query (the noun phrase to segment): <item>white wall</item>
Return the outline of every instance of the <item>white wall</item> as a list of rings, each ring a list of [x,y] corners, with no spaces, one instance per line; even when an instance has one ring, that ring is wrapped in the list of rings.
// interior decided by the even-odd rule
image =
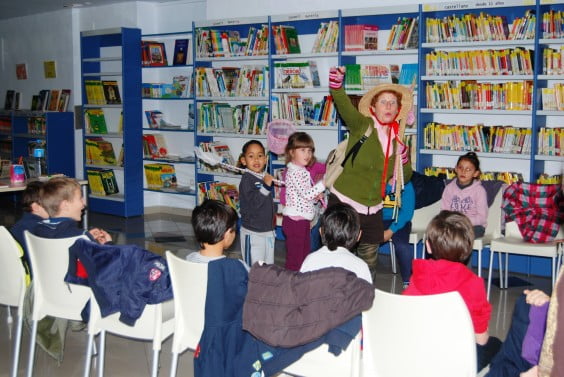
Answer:
[[[436,0],[396,0],[392,3],[370,0],[355,0],[351,1],[335,0],[241,0],[237,1],[229,0],[207,0],[207,20],[217,19],[271,15],[313,11],[347,9],[373,7],[389,5],[417,4],[426,3],[436,3]]]

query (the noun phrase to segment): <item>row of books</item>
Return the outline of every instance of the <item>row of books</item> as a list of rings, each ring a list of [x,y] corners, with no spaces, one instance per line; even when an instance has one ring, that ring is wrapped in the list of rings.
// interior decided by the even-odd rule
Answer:
[[[173,76],[172,83],[142,83],[142,96],[145,98],[187,98],[191,96],[193,88],[192,78],[184,75]]]
[[[474,80],[462,80],[464,81],[434,82],[435,83],[428,82],[426,86],[426,99],[428,108],[437,109],[464,109],[487,110],[531,110],[532,98],[533,82],[529,80],[513,82],[497,83],[492,83],[478,82]]]
[[[327,53],[336,52],[338,47],[339,26],[338,21],[333,20],[328,22],[321,22],[320,26],[317,32],[311,52],[314,53]]]
[[[304,62],[278,62],[274,63],[274,78],[275,88],[280,89],[290,88],[295,89],[300,89],[318,87],[320,86],[320,80],[316,61],[306,61]]]
[[[382,83],[398,83],[399,69],[399,65],[375,64],[346,64],[346,72],[344,86],[345,90],[350,91],[359,91],[370,90],[375,86]]]
[[[541,88],[542,110],[549,110],[564,111],[564,83],[555,83],[552,88]]]
[[[475,125],[471,126],[463,125],[449,125],[432,122],[427,124],[424,130],[424,142],[425,148],[435,150],[468,151],[498,153],[527,154],[531,153],[531,146],[532,130],[529,128],[521,128],[509,126],[491,126]]]
[[[551,175],[544,173],[543,173],[539,175],[539,176],[536,183],[543,184],[562,184],[563,180],[563,176],[560,174],[555,175]]]
[[[517,172],[482,172],[479,178],[480,180],[485,181],[499,180],[505,182],[506,184],[510,184],[524,181],[522,174]],[[442,176],[448,179],[452,179],[456,178],[456,173],[454,169],[449,167],[428,167],[424,169],[424,174],[428,176]]]
[[[412,49],[417,48],[419,35],[418,32],[418,24],[419,20],[418,17],[399,17],[396,22],[391,28],[386,47],[386,50],[391,50]]]
[[[150,163],[148,164],[144,164],[144,168],[145,176],[148,188],[152,189],[173,188],[178,186],[176,174],[174,165],[166,163]]]
[[[219,141],[213,141],[211,142],[200,142],[199,147],[205,152],[209,152],[214,154],[220,157],[221,162],[226,164],[236,166],[236,161],[231,153],[230,149],[228,145]],[[200,170],[205,173],[206,171],[213,172],[232,172],[220,166],[210,166],[200,161]]]
[[[311,97],[303,97],[299,94],[295,93],[281,93],[271,95],[271,103],[272,119],[287,119],[293,121],[298,125],[327,126],[336,126],[337,113],[332,96],[326,94],[320,102],[314,103]]]
[[[202,182],[198,183],[198,202],[201,203],[207,199],[219,200],[227,204],[237,211],[239,211],[239,196],[238,189],[236,185],[223,182],[211,181],[213,182]]]
[[[267,66],[246,65],[239,68],[235,67],[212,68],[210,67],[199,67],[195,68],[195,87],[196,95],[200,97],[263,97],[267,95],[269,78],[269,71]]]
[[[467,13],[458,15],[454,14],[447,17],[439,18],[426,18],[426,42],[431,43],[466,42],[481,41],[508,40],[533,39],[534,35],[536,19],[533,11],[527,10],[522,18],[518,17],[514,20],[510,31],[506,16],[496,16],[481,12],[478,14]]]
[[[49,90],[45,89],[40,91],[38,95],[32,95],[32,99],[30,109],[34,111],[67,111],[69,104],[71,93],[71,89],[55,89]],[[6,93],[4,109],[7,110],[18,110],[22,108],[22,93],[14,90],[7,90]]]
[[[564,127],[548,128],[543,128],[539,129],[538,136],[538,154],[550,156],[564,156]]]
[[[551,48],[545,48],[543,51],[543,74],[548,75],[564,75],[564,46],[561,46],[559,50]]]
[[[543,38],[549,39],[560,38],[564,38],[564,25],[563,21],[564,17],[564,12],[561,10],[555,10],[551,9],[544,13],[542,17],[542,26]]]
[[[0,116],[0,133],[7,134],[11,133],[12,127],[12,123],[10,117]]]
[[[533,51],[523,48],[515,48],[513,49],[489,50],[444,51],[438,50],[427,53],[425,57],[426,71],[426,75],[533,75]]]
[[[118,160],[116,157],[112,143],[100,137],[87,137],[85,140],[85,146],[86,164],[91,165],[123,166],[123,148],[122,146]]]
[[[345,25],[344,30],[344,46],[345,51],[361,51],[378,50],[378,26],[366,24],[357,24],[355,25]]]
[[[168,66],[169,64],[167,58],[165,43],[156,41],[144,40],[141,43],[142,58],[141,56],[142,66]],[[175,39],[174,52],[172,66],[181,66],[186,64],[189,53],[189,39],[185,38],[181,39]]]
[[[118,82],[114,80],[84,80],[85,89],[87,102],[89,104],[101,105],[110,104],[121,104],[120,90],[119,89]]]
[[[105,196],[119,193],[119,189],[115,175],[114,171],[111,169],[87,169],[86,172],[89,185],[90,192],[95,195],[101,196]]]
[[[225,31],[209,28],[200,28],[196,29],[196,54],[198,58],[220,57],[241,56],[263,56],[268,54],[268,25],[263,25],[259,28],[250,26],[247,38],[241,38],[240,33],[234,30]]]
[[[275,54],[297,54],[301,53],[301,50],[297,31],[295,27],[290,25],[273,25],[272,28],[273,35],[273,39],[275,46]]]
[[[198,113],[200,120],[198,124],[198,131],[206,133],[229,133],[255,135],[260,135],[266,133],[266,125],[268,121],[269,111],[268,105],[244,104],[233,106],[227,103],[216,103],[202,103]]]
[[[27,120],[27,132],[28,134],[37,135],[45,135],[46,133],[46,121],[45,117],[41,116],[42,117],[29,117]]]

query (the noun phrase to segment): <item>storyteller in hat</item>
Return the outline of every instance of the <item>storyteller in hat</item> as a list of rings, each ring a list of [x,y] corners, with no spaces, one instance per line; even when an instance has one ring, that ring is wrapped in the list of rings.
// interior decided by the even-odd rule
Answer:
[[[330,91],[339,114],[349,131],[348,151],[361,139],[370,127],[372,131],[355,156],[348,159],[341,174],[330,189],[329,205],[340,202],[349,203],[360,215],[362,233],[357,249],[357,255],[365,261],[374,275],[379,244],[384,241],[384,229],[382,217],[383,200],[386,190],[386,184],[390,179],[395,186],[396,196],[400,197],[404,182],[410,181],[412,170],[408,155],[408,148],[403,144],[402,139],[408,114],[412,107],[412,94],[408,88],[395,84],[380,84],[364,95],[360,101],[358,109],[352,104],[343,87],[345,71],[344,67],[335,67],[330,69],[329,78]],[[397,205],[401,205],[400,199]]]

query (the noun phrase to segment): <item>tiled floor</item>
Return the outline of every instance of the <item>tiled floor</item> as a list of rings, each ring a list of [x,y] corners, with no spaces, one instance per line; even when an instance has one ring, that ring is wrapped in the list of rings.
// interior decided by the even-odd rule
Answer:
[[[162,253],[166,250],[170,250],[184,257],[189,251],[198,250],[188,217],[165,214],[155,214],[129,219],[91,213],[89,225],[101,227],[109,231],[117,243],[133,243],[157,253]],[[117,377],[142,376],[149,376],[151,367],[151,345],[147,342],[131,341],[108,334],[105,371],[107,376]],[[76,332],[68,331],[64,359],[60,366],[39,348],[36,352],[34,376],[39,377],[48,376],[65,377],[82,375],[86,340],[86,331]],[[490,333],[503,339],[510,324],[511,314],[516,297],[521,293],[524,287],[514,287],[502,292],[494,286],[491,300],[493,311],[490,326]],[[7,308],[0,305],[0,377],[9,376],[12,355],[14,324],[7,324]],[[375,283],[376,287],[383,290],[399,293],[402,288],[401,279],[391,273],[390,257],[382,254],[379,258],[378,272]],[[0,202],[0,224],[8,227],[20,216],[20,210],[10,202]],[[169,339],[163,343],[160,360],[160,376],[169,376],[171,358],[170,354],[171,340]],[[177,376],[193,377],[192,353],[187,351],[180,358]],[[25,375],[29,345],[29,332],[24,329],[19,371],[19,376]],[[547,290],[551,287],[549,279],[534,277],[524,277],[536,287]],[[282,241],[277,241],[276,250],[276,264],[284,264],[284,246]],[[230,250],[231,257],[240,255],[238,239]],[[97,359],[94,358],[92,375],[97,372]]]

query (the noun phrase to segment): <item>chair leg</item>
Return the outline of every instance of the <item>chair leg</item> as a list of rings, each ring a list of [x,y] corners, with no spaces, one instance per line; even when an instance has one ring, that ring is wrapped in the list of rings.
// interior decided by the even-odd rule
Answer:
[[[478,252],[478,277],[482,277],[482,249],[479,249]]]
[[[27,370],[27,377],[32,377],[33,373],[34,358],[35,354],[36,340],[38,323],[39,322],[34,320],[33,322],[32,320],[32,326],[29,351],[29,356]]]
[[[98,367],[98,377],[103,377],[104,373],[105,351],[105,341],[106,333],[103,329],[100,333],[99,340],[99,346]]]
[[[395,248],[392,242],[390,241],[389,240],[388,245],[389,245],[391,262],[392,271],[395,275],[397,273],[396,258],[395,252]]]
[[[7,323],[10,324],[13,322],[13,318],[11,314],[11,307],[9,306],[7,306]]]
[[[556,274],[556,257],[554,256],[550,259],[552,259],[552,287],[554,290],[555,280],[557,275]]]
[[[22,332],[23,322],[23,314],[18,313],[18,318],[17,322],[15,342],[14,347],[14,351],[12,367],[11,377],[17,377],[20,352]]]
[[[505,276],[504,287],[506,289],[508,289],[508,267],[509,257],[509,253],[505,253],[505,265],[504,272]]]
[[[170,377],[176,377],[177,372],[178,360],[179,355],[175,352],[173,352],[172,355],[172,360],[171,364]]]
[[[159,350],[153,350],[152,370],[152,377],[158,377],[159,359]]]
[[[90,377],[91,363],[93,352],[94,334],[89,334],[88,339],[85,364],[83,377]]]
[[[500,252],[498,252],[498,263],[499,269],[498,267],[499,275],[499,283],[500,289],[503,289],[504,287],[504,279],[503,270],[502,257],[502,253]]]
[[[492,277],[493,263],[493,258],[495,251],[490,248],[489,268],[488,271],[487,291],[487,298],[489,301],[490,294]]]
[[[418,243],[417,242],[413,244],[413,258],[414,260],[417,259],[417,245]]]

